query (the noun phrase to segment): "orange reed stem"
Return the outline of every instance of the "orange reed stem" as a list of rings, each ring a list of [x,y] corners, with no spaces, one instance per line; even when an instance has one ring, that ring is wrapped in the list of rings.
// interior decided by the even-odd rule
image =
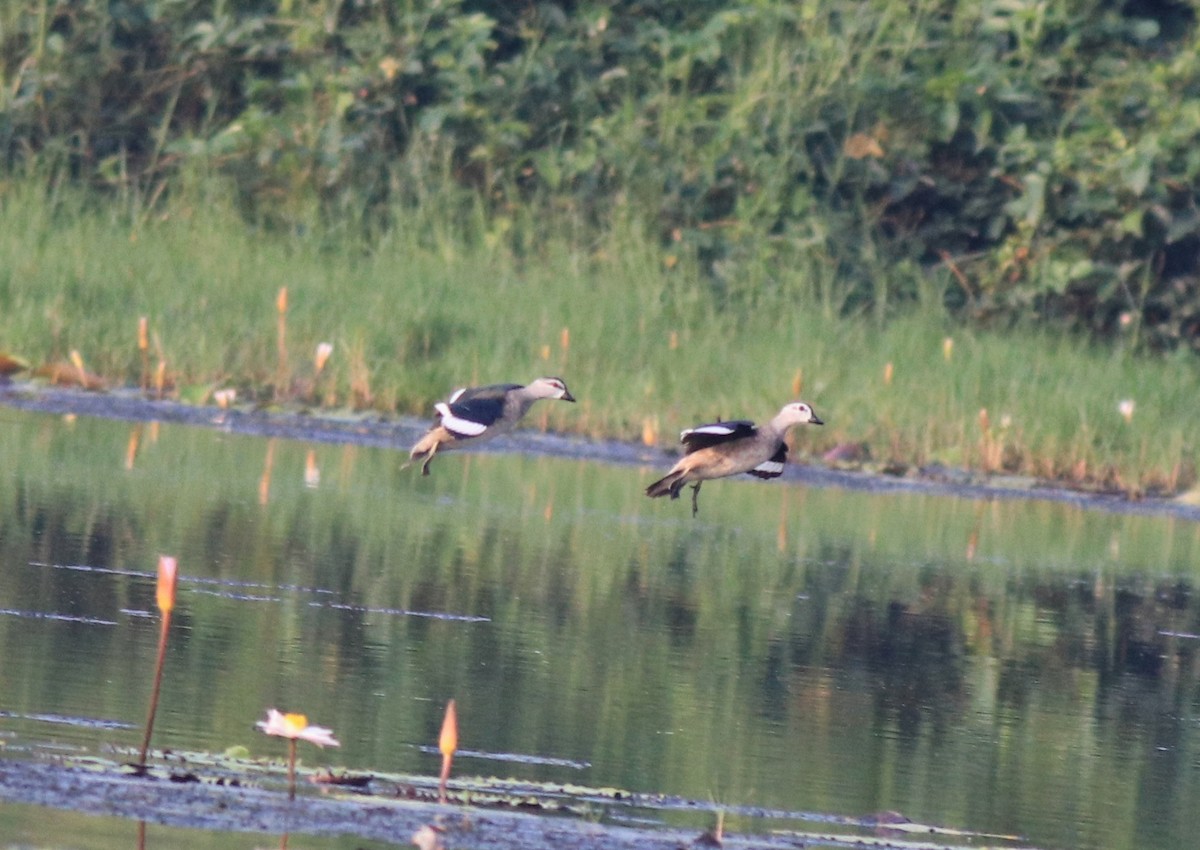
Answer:
[[[165,610],[162,616],[154,680],[149,709],[144,736],[140,751],[138,763],[139,768],[144,769],[158,704],[171,614],[171,610]]]

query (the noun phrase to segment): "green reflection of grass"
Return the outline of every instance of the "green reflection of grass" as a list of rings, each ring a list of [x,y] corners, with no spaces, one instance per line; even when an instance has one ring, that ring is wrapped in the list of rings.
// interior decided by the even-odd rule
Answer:
[[[1180,699],[1197,688],[1197,677],[1186,633],[1200,631],[1192,588],[1200,530],[1194,522],[1081,511],[1059,504],[860,494],[739,480],[715,483],[698,521],[679,503],[650,502],[640,490],[656,471],[529,456],[449,455],[429,479],[398,470],[403,452],[265,441],[182,427],[143,428],[132,470],[124,468],[130,425],[9,413],[0,447],[0,555],[12,580],[0,583],[0,608],[71,611],[121,620],[109,629],[50,628],[0,616],[0,670],[10,711],[57,710],[140,722],[154,646],[153,621],[113,614],[153,606],[153,566],[159,551],[179,554],[182,583],[157,745],[213,748],[256,743],[250,726],[267,705],[303,711],[334,728],[346,745],[330,764],[435,773],[437,757],[416,748],[434,741],[445,698],[457,698],[464,747],[590,762],[589,771],[463,759],[462,771],[571,779],[741,803],[855,814],[895,807],[922,820],[992,832],[1023,832],[1055,844],[1087,814],[1087,828],[1118,839],[1077,845],[1131,847],[1156,774],[1171,772],[1153,752],[1162,729],[1136,721],[1169,709],[1187,727]],[[32,562],[146,571],[145,580],[26,566]],[[487,616],[486,624],[395,615],[393,610]],[[305,456],[312,447],[323,476],[317,490],[304,487]],[[137,732],[74,733],[95,742],[136,743]],[[1198,744],[1184,734],[1172,758],[1191,764]],[[265,505],[258,500],[268,455],[272,472]],[[1172,820],[1182,837],[1190,814]]]

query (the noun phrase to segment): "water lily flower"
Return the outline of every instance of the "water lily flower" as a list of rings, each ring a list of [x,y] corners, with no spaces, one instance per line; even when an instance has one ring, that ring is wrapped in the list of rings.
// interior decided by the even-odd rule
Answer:
[[[341,743],[333,737],[331,729],[309,724],[305,715],[296,713],[283,713],[271,707],[266,720],[257,722],[256,726],[266,734],[294,740],[303,740],[322,747],[330,746],[339,747]]]
[[[334,738],[330,729],[309,724],[306,715],[295,713],[283,713],[271,707],[266,720],[257,722],[257,727],[266,734],[286,738],[289,746],[288,775],[289,799],[295,799],[295,778],[296,744],[297,740],[304,740],[322,747],[330,746],[337,747],[341,744]]]

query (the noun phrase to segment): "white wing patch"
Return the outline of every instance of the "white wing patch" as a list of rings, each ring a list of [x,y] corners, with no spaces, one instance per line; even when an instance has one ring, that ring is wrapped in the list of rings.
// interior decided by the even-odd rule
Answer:
[[[689,434],[695,434],[719,436],[729,436],[735,433],[737,429],[723,423],[716,423],[685,430],[681,432],[680,440],[684,440]]]
[[[774,477],[782,475],[784,468],[784,464],[775,460],[768,460],[754,467],[752,472],[758,474],[765,476]]]
[[[435,409],[441,416],[441,423],[443,427],[455,434],[468,437],[473,437],[481,435],[486,431],[488,426],[471,420],[455,416],[447,403],[440,402],[435,405]]]
[[[468,388],[463,387],[456,390],[451,394],[448,400],[448,403],[453,403],[457,401]],[[435,409],[437,406],[435,404]]]

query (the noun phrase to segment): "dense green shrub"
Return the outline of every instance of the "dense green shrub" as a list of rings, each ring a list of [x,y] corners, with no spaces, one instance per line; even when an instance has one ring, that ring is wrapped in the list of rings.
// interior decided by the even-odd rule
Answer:
[[[432,202],[486,217],[491,233],[535,250],[540,216],[576,221],[584,235],[618,218],[641,222],[661,241],[667,265],[684,256],[701,263],[712,298],[750,302],[778,268],[814,258],[838,270],[840,310],[886,310],[912,296],[889,271],[897,262],[943,268],[946,307],[972,319],[1003,323],[1033,317],[1160,349],[1200,345],[1200,217],[1197,213],[1200,119],[1200,69],[1194,9],[1170,0],[954,3],[949,0],[791,0],[513,3],[487,0],[16,0],[0,13],[0,160],[7,171],[84,182],[144,206],[213,174],[233,179],[248,218],[282,227],[324,222],[356,228],[386,228],[390,211]]]

